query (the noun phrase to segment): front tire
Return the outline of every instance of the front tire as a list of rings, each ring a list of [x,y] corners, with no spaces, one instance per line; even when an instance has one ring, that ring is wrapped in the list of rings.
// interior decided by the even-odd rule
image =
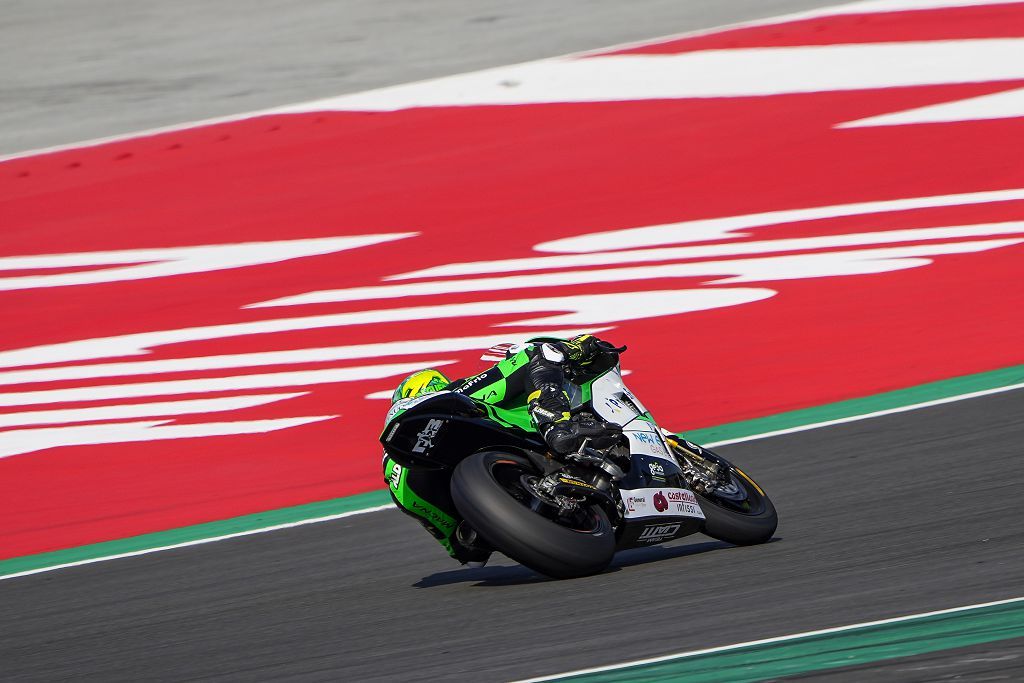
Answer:
[[[706,518],[702,530],[708,536],[737,545],[750,545],[764,543],[770,540],[777,528],[778,522],[777,512],[772,502],[759,486],[746,474],[729,464],[728,471],[730,496],[727,498],[719,494],[717,490],[705,495],[697,494]]]
[[[698,494],[698,486],[693,487],[706,519],[700,531],[708,536],[737,545],[752,545],[769,541],[777,530],[778,514],[772,502],[764,491],[751,477],[724,458],[707,449],[677,438],[668,438],[673,452],[681,467],[704,472],[718,481],[716,487]]]
[[[454,503],[462,516],[489,543],[514,560],[535,571],[557,579],[572,578],[599,573],[609,564],[615,551],[614,532],[605,512],[597,505],[581,509],[580,521],[572,525],[564,525],[532,508],[538,501],[521,483],[523,477],[536,476],[536,470],[526,457],[488,450],[471,455],[459,464],[452,477],[451,490]]]

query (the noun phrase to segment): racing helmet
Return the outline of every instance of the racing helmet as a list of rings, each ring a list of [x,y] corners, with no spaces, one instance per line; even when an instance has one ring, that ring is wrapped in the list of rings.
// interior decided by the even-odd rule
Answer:
[[[424,369],[412,374],[401,382],[392,395],[392,404],[402,399],[415,397],[421,395],[435,392],[443,389],[450,384],[450,380],[443,374],[435,369]]]

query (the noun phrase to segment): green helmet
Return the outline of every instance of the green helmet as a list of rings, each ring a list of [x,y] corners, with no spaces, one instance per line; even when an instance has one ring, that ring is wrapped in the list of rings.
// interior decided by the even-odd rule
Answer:
[[[402,399],[409,398],[438,391],[443,389],[450,384],[450,380],[438,370],[432,369],[425,369],[412,374],[400,383],[392,397],[392,404]]]

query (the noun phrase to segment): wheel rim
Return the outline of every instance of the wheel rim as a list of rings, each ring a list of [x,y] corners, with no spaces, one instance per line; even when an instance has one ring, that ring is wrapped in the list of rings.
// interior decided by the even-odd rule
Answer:
[[[755,516],[764,512],[766,508],[764,498],[752,480],[730,467],[728,471],[728,481],[701,495],[707,500],[718,507],[738,513],[751,516]]]
[[[575,513],[566,514],[566,510],[545,500],[534,492],[528,480],[532,478],[536,479],[536,473],[519,462],[508,459],[502,459],[491,462],[488,468],[492,478],[515,500],[538,515],[562,527],[579,533],[590,534],[600,531],[603,525],[597,513],[589,506],[580,505]]]

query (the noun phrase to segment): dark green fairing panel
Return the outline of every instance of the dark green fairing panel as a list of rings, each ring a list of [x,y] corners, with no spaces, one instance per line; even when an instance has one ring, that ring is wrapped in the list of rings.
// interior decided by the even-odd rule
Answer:
[[[487,412],[487,416],[504,426],[530,432],[534,431],[534,426],[526,406],[510,409],[499,406],[483,404],[482,407]]]
[[[388,456],[405,468],[453,468],[470,454],[489,447],[504,446],[543,451],[547,449],[538,433],[509,425],[504,426],[491,415],[492,407],[479,404],[467,396],[456,393],[446,393],[418,404],[398,416],[384,428],[381,441]]]

